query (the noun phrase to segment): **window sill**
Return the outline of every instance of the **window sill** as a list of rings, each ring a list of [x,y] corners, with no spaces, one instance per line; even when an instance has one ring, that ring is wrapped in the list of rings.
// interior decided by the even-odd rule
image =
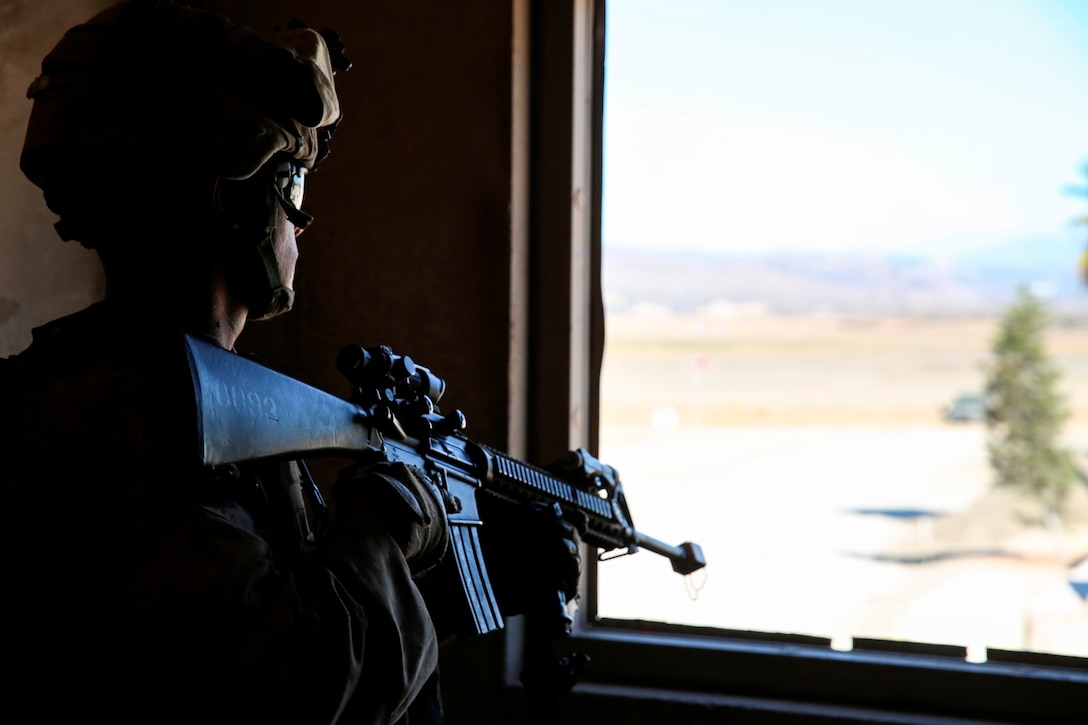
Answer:
[[[832,649],[828,640],[812,637],[776,636],[672,626],[655,623],[606,621],[581,627],[562,645],[563,652],[582,652],[591,658],[575,689],[576,696],[607,696],[652,699],[671,698],[712,707],[715,699],[727,698],[717,705],[727,709],[761,701],[763,708],[802,708],[816,716],[831,707],[839,718],[861,722],[933,722],[933,717],[998,720],[1002,722],[1061,723],[1080,721],[1073,713],[1083,714],[1085,693],[1088,689],[1088,662],[1078,658],[1049,657],[1020,653],[1034,662],[989,661],[978,663],[968,662],[963,648],[882,642],[862,642],[868,649],[845,652]],[[906,651],[889,651],[897,646]]]

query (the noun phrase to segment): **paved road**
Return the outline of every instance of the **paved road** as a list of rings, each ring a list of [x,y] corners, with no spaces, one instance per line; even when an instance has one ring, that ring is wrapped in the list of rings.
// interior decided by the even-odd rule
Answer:
[[[704,575],[678,578],[663,559],[648,553],[602,563],[599,611],[603,616],[827,636],[841,643],[860,636],[967,645],[975,654],[983,647],[1053,651],[1088,656],[1088,609],[1069,586],[1067,564],[1088,541],[1084,526],[1078,535],[1059,539],[1040,530],[1010,538],[1010,524],[983,506],[989,487],[982,426],[945,426],[900,428],[735,428],[657,431],[616,428],[602,430],[601,457],[620,471],[638,529],[673,543],[691,539],[702,545],[709,563]]]

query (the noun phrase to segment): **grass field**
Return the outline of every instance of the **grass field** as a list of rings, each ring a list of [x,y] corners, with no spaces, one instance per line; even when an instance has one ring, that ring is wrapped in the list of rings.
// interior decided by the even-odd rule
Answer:
[[[599,610],[605,616],[826,636],[841,642],[863,637],[965,645],[975,653],[986,648],[1021,649],[1088,656],[1088,610],[1071,585],[1071,565],[1088,553],[1088,493],[1077,489],[1068,526],[1059,529],[1032,525],[1033,503],[991,488],[982,423],[946,423],[939,412],[957,393],[981,390],[996,324],[993,320],[778,318],[722,319],[610,317],[602,387],[601,456],[620,470],[638,529],[673,543],[691,539],[704,546],[709,567],[684,582],[652,553],[601,564]],[[1064,441],[1078,453],[1088,452],[1088,326],[1071,324],[1052,328],[1046,340],[1071,411]]]

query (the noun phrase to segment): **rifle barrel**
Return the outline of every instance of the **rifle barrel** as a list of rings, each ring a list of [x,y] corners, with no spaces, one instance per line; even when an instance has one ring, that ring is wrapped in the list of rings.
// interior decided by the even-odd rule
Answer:
[[[635,541],[638,546],[654,552],[669,559],[675,572],[686,575],[703,568],[706,563],[700,545],[690,542],[684,542],[678,546],[674,546],[642,533],[635,531]]]

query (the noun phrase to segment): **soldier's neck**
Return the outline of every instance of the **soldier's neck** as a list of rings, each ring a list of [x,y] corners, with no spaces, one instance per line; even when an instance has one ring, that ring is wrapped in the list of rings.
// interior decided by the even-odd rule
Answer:
[[[248,316],[247,307],[229,293],[227,286],[214,278],[206,281],[192,280],[180,285],[150,284],[143,280],[131,282],[107,277],[106,298],[143,308],[167,324],[172,324],[192,334],[211,339],[226,349],[233,349],[246,324]],[[140,331],[132,331],[137,336]]]

